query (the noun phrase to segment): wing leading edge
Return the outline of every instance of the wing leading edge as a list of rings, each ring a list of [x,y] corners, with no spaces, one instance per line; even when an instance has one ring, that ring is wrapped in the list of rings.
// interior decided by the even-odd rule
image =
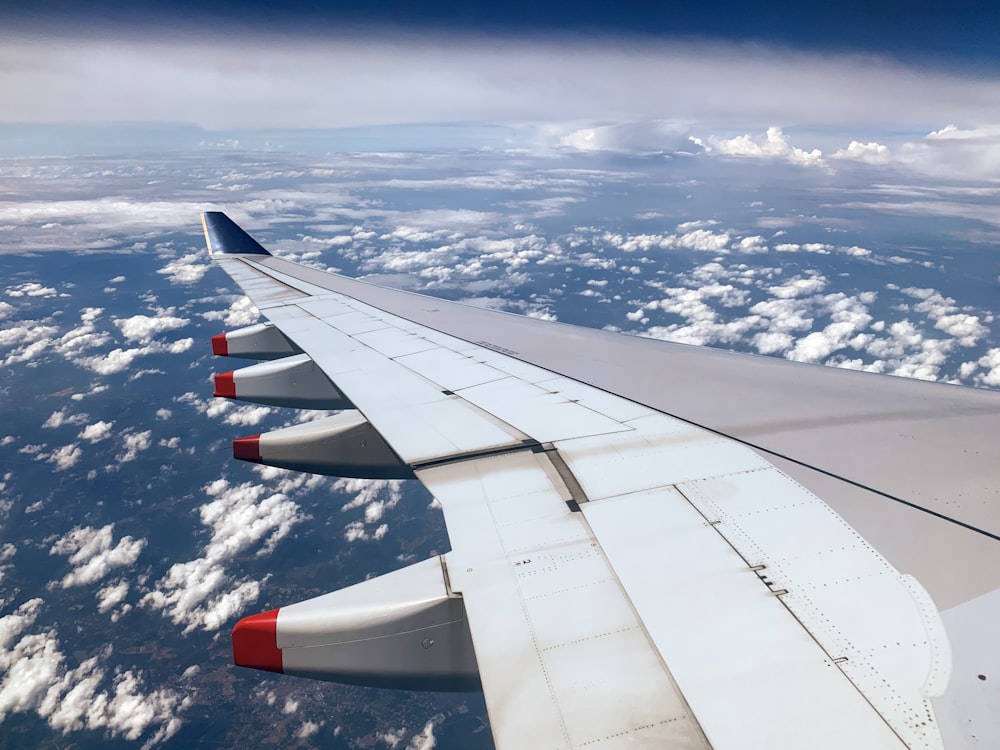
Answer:
[[[341,645],[374,626],[382,639],[439,627],[444,639],[420,638],[421,649],[442,655],[429,674],[467,674],[470,638],[498,747],[552,745],[752,747],[795,746],[934,747],[963,739],[979,705],[987,707],[994,693],[969,694],[964,676],[949,683],[953,641],[996,610],[997,581],[987,573],[970,586],[976,615],[953,608],[943,620],[922,585],[896,568],[815,494],[772,466],[805,468],[836,484],[824,500],[840,498],[846,477],[756,444],[762,435],[783,433],[778,420],[727,420],[702,426],[709,412],[678,416],[638,397],[619,372],[628,400],[592,383],[615,373],[571,377],[607,335],[561,326],[546,341],[567,339],[558,349],[589,344],[586,358],[531,357],[522,336],[511,350],[495,342],[544,329],[512,316],[471,310],[472,324],[447,303],[314,271],[250,250],[238,234],[208,230],[229,220],[215,213],[204,218],[215,261],[237,281],[274,325],[231,337],[250,352],[254,341],[281,336],[296,367],[233,373],[224,395],[295,406],[297,362],[312,362],[355,416],[350,418],[384,443],[379,461],[412,471],[442,503],[453,549],[440,562],[443,574],[432,600],[451,602],[447,620],[409,620],[412,606],[396,601],[388,586],[346,626],[329,615],[335,602],[295,605],[242,621],[233,634],[237,663],[366,684],[388,683],[352,672]],[[296,469],[375,477],[349,450],[359,443],[331,425],[316,452],[316,435],[253,436],[258,449],[238,456],[271,462],[279,443],[290,457],[323,455],[328,463],[300,459]],[[944,405],[957,408],[987,437],[996,436],[997,399],[964,396],[964,389],[938,389],[939,400],[905,416],[915,424],[948,418]],[[644,341],[645,360],[669,364],[670,374],[687,366],[706,374],[718,352],[700,358],[688,348]],[[904,504],[891,492],[856,482],[846,485],[937,525],[995,542],[981,531]],[[866,382],[898,408],[933,392],[881,377]],[[841,423],[878,424],[879,411],[847,402]],[[415,651],[402,638],[390,651],[401,666],[413,662]],[[823,431],[805,411],[798,423],[814,435]],[[972,519],[986,528],[997,519],[995,507]],[[782,370],[749,356],[749,369]],[[308,653],[313,672],[301,669],[299,653]],[[713,364],[741,363],[737,354]],[[764,387],[752,376],[751,393]]]

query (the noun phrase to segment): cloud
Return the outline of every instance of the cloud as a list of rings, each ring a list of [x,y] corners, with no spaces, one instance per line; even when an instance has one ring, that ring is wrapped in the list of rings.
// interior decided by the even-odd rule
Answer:
[[[159,333],[184,327],[189,324],[189,320],[170,315],[159,314],[155,316],[137,315],[123,319],[117,319],[113,321],[127,339],[131,341],[136,341],[143,344],[147,344]]]
[[[956,121],[979,124],[996,117],[994,82],[987,77],[937,71],[926,65],[914,69],[880,58],[808,53],[719,43],[648,42],[589,37],[579,41],[559,41],[388,35],[352,38],[346,34],[334,40],[231,35],[206,42],[195,37],[131,40],[122,37],[22,38],[7,34],[0,46],[0,90],[18,92],[6,105],[5,116],[12,122],[172,122],[178,112],[189,112],[207,129],[364,126],[376,124],[447,122],[567,123],[561,137],[626,112],[626,120],[724,123],[743,127],[773,123],[821,124],[934,122],[944,110]],[[247,48],[254,48],[258,65],[245,65]],[[162,218],[151,211],[142,217],[151,224]],[[203,206],[177,209],[190,217]],[[59,214],[46,216],[45,221],[59,221]]]
[[[120,463],[126,463],[135,460],[139,452],[143,451],[149,448],[151,444],[151,430],[139,432],[125,432],[122,436],[122,452],[116,455],[116,460]]]
[[[117,348],[104,355],[81,357],[75,360],[76,364],[87,368],[100,375],[114,374],[128,369],[137,358],[156,353],[164,353],[179,354],[189,350],[195,341],[191,338],[185,338],[170,343],[154,342],[147,345],[131,349],[125,349]]]
[[[364,507],[363,517],[348,523],[344,530],[344,537],[348,542],[380,540],[389,532],[388,524],[381,523],[386,511],[395,507],[402,498],[402,482],[395,480],[375,480],[343,478],[334,482],[332,490],[355,495],[341,507],[344,512]]]
[[[126,580],[122,580],[117,583],[104,587],[98,591],[97,596],[99,600],[98,612],[105,613],[118,604],[123,601],[129,590],[129,584]]]
[[[980,382],[988,386],[996,387],[1000,387],[1000,348],[992,348],[982,357],[978,360],[978,364],[982,367],[988,369],[988,372],[980,377]]]
[[[40,297],[44,298],[55,297],[58,293],[56,289],[50,287],[46,287],[37,282],[26,282],[15,286],[9,287],[4,291],[7,296],[18,298],[23,297]]]
[[[72,731],[105,729],[111,737],[135,741],[146,735],[148,747],[171,738],[181,728],[180,714],[191,705],[192,700],[171,689],[161,688],[146,693],[143,678],[133,670],[116,670],[111,677],[103,665],[111,649],[82,661],[75,667],[68,666],[69,658],[62,652],[56,631],[51,629],[30,633],[44,604],[41,599],[36,598],[23,603],[13,613],[0,618],[0,723],[10,714],[33,712],[45,720],[52,729],[66,734]]]
[[[80,425],[88,419],[87,414],[82,414],[68,415],[66,409],[62,409],[52,413],[45,423],[41,427],[48,429],[52,429],[60,427],[63,425]]]
[[[407,746],[407,750],[433,750],[436,746],[436,740],[434,730],[444,719],[443,714],[437,714],[426,722],[421,732],[413,736]]]
[[[199,282],[211,267],[210,263],[204,262],[198,263],[199,260],[204,261],[207,256],[202,253],[191,253],[171,261],[165,266],[157,271],[158,274],[166,275],[170,283],[190,285]]]
[[[286,491],[272,491],[261,484],[244,483],[233,487],[223,478],[204,486],[204,491],[211,500],[200,508],[201,522],[211,530],[211,537],[201,556],[191,561],[173,564],[166,573],[140,601],[141,606],[161,611],[177,625],[184,625],[185,634],[199,628],[209,631],[216,630],[260,596],[260,582],[248,579],[234,580],[226,571],[227,562],[256,546],[258,555],[269,554],[302,518],[298,505],[285,494],[300,488],[316,486],[326,478],[300,475],[289,478],[285,472],[268,474],[270,479],[281,478],[278,486]]]
[[[55,542],[49,550],[50,555],[68,556],[68,562],[76,567],[61,580],[60,585],[64,588],[90,584],[99,580],[116,568],[133,565],[146,545],[146,541],[128,536],[122,537],[117,544],[113,543],[113,522],[99,529],[92,527],[76,527]]]
[[[249,298],[241,295],[235,298],[226,311],[212,311],[200,314],[205,320],[222,320],[224,326],[228,329],[243,327],[251,325],[257,322],[260,316],[259,311]]]
[[[55,464],[57,471],[63,471],[73,467],[79,460],[82,454],[81,450],[77,444],[71,444],[55,449],[47,458],[48,461]]]
[[[702,145],[707,152],[720,155],[777,159],[801,166],[820,167],[827,166],[819,149],[808,151],[792,146],[779,126],[771,126],[767,130],[763,138],[755,138],[750,135],[743,135],[731,138],[708,137],[707,143],[698,138],[693,139],[698,145]]]
[[[837,150],[829,158],[862,162],[867,164],[880,165],[888,164],[891,158],[889,148],[885,145],[874,142],[862,143],[858,141],[852,141],[847,148]]]

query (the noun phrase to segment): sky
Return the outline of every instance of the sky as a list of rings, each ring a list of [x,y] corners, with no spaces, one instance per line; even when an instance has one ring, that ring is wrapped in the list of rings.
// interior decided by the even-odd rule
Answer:
[[[950,125],[969,130],[1000,124],[1000,7],[994,2],[959,2],[946,7],[897,2],[840,4],[728,3],[671,4],[616,2],[457,4],[431,0],[381,3],[327,3],[293,0],[289,3],[157,2],[120,3],[101,0],[84,6],[66,2],[7,5],[0,37],[0,91],[5,93],[0,125],[34,124],[183,123],[214,131],[278,128],[332,128],[421,123],[499,123],[568,132],[583,126],[665,121],[685,137],[692,123],[710,126],[720,134],[737,135],[736,129],[776,127],[850,131],[854,137],[897,130],[924,134]]]

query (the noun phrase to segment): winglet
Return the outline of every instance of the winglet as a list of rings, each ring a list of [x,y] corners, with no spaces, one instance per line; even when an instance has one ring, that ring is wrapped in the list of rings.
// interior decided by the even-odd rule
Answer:
[[[201,217],[207,245],[210,255],[218,254],[246,254],[271,255],[268,251],[259,244],[225,214],[221,212],[204,212]]]

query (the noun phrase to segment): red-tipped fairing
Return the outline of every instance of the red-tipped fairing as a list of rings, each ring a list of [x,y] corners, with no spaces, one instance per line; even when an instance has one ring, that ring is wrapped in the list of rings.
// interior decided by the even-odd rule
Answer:
[[[215,388],[213,396],[217,397],[236,398],[236,390],[233,371],[217,374],[214,377]]]
[[[237,459],[258,463],[262,463],[259,445],[260,439],[260,434],[239,438],[233,440],[233,456]]]
[[[232,630],[232,640],[234,661],[236,665],[279,673],[283,672],[282,652],[277,645],[277,620],[279,608],[270,611],[246,617],[240,620]]]
[[[213,355],[220,356],[228,356],[228,345],[225,333],[211,337]]]

